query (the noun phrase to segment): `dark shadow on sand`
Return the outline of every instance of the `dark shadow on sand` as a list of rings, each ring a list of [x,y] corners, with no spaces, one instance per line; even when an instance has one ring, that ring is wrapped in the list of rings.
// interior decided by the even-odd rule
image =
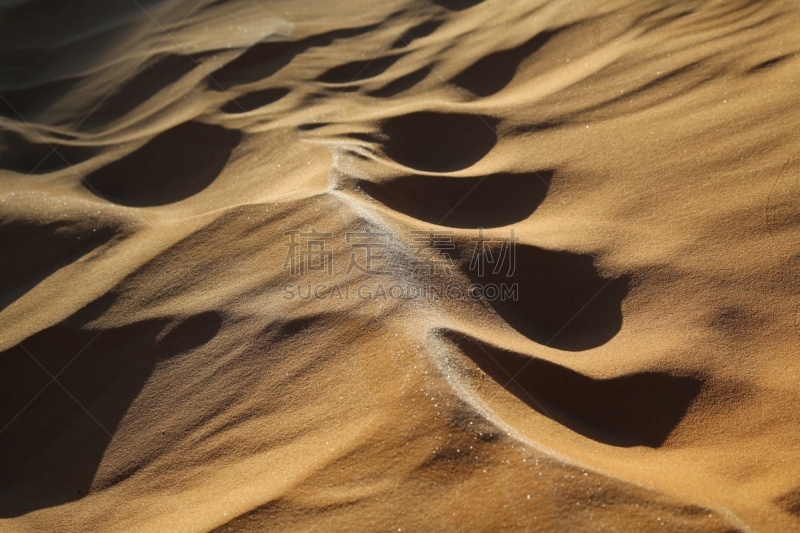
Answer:
[[[514,260],[509,255],[512,248],[506,244],[504,251],[502,242],[486,243],[496,264],[484,264],[484,275],[480,275],[477,261],[470,270],[478,242],[459,245],[462,266],[473,283],[518,286],[518,297],[486,302],[512,327],[535,342],[565,351],[580,351],[598,347],[612,339],[622,327],[622,303],[629,290],[630,280],[626,277],[606,277],[598,272],[591,256],[563,251],[553,251],[517,243],[514,250]],[[484,237],[510,238],[510,233],[486,232]],[[514,270],[509,276],[511,264]]]
[[[502,173],[479,177],[406,176],[379,183],[363,180],[357,183],[365,193],[392,209],[432,224],[462,228],[488,228],[509,225],[528,218],[545,199],[554,172],[544,171],[518,174]]]
[[[423,111],[389,118],[381,123],[381,133],[384,139],[383,144],[384,153],[393,160],[412,169],[431,172],[450,172],[468,168],[480,160],[493,148],[497,141],[497,136],[495,131],[496,121],[492,118],[479,115],[442,113],[429,111]]]
[[[143,387],[158,361],[181,354],[205,344],[216,335],[222,324],[222,316],[215,312],[206,312],[180,320],[153,319],[102,331],[86,327],[86,323],[113,302],[104,297],[65,322],[42,331],[0,355],[0,428],[6,428],[0,434],[0,517],[8,518],[77,500],[87,494],[109,443],[122,418]],[[50,377],[27,352],[37,359],[64,387],[52,382]]]
[[[703,389],[704,380],[693,376],[679,376],[664,372],[638,372],[607,379],[593,378],[551,362],[491,346],[457,332],[445,331],[442,335],[474,361],[482,371],[533,409],[553,419],[586,437],[602,443],[620,447],[643,446],[654,448],[661,446],[684,417],[688,409]]]
[[[242,139],[241,131],[227,129],[220,126],[191,121],[179,125],[158,135],[133,152],[101,168],[87,176],[86,180],[91,186],[90,190],[98,192],[103,198],[125,206],[144,207],[165,205],[183,200],[200,192],[210,185],[223,170],[233,151]]]

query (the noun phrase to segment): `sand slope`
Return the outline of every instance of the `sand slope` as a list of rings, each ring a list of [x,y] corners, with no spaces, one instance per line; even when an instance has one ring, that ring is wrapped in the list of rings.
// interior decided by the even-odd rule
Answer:
[[[781,531],[800,529],[800,360],[800,130],[800,8],[788,0],[553,2],[536,0],[248,1],[88,1],[12,0],[0,5],[0,528],[9,531],[575,531]],[[420,285],[466,289],[473,283],[517,284],[517,299],[381,296],[376,287]],[[509,236],[513,228],[516,268],[478,272],[471,265],[476,235]],[[291,270],[291,231],[325,236],[332,268]],[[366,233],[388,236],[378,275],[347,266]],[[313,289],[322,285],[367,289],[343,296]],[[504,250],[498,239],[488,245],[497,258]]]

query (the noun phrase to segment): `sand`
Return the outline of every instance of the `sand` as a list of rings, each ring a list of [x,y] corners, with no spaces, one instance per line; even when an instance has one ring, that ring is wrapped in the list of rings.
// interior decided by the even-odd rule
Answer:
[[[4,531],[800,531],[800,141],[800,7],[789,0],[570,1],[512,0],[228,0],[5,0],[0,7],[0,529]]]

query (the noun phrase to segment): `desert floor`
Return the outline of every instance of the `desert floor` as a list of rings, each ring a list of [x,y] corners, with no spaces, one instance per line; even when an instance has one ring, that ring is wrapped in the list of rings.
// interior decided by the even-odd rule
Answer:
[[[0,13],[0,530],[41,531],[779,531],[800,530],[800,5],[790,0],[337,0],[4,0]]]

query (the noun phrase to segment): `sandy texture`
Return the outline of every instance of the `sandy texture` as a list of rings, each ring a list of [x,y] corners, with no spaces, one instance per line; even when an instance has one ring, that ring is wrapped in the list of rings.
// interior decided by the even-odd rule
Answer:
[[[800,6],[789,0],[668,1],[414,0],[98,1],[7,0],[0,4],[0,525],[3,531],[785,531],[800,528],[800,158]],[[446,286],[465,291],[475,283],[517,286],[518,298],[380,295],[380,287]],[[496,262],[479,273],[473,260],[480,234]],[[384,238],[373,268],[360,268],[370,238]]]

